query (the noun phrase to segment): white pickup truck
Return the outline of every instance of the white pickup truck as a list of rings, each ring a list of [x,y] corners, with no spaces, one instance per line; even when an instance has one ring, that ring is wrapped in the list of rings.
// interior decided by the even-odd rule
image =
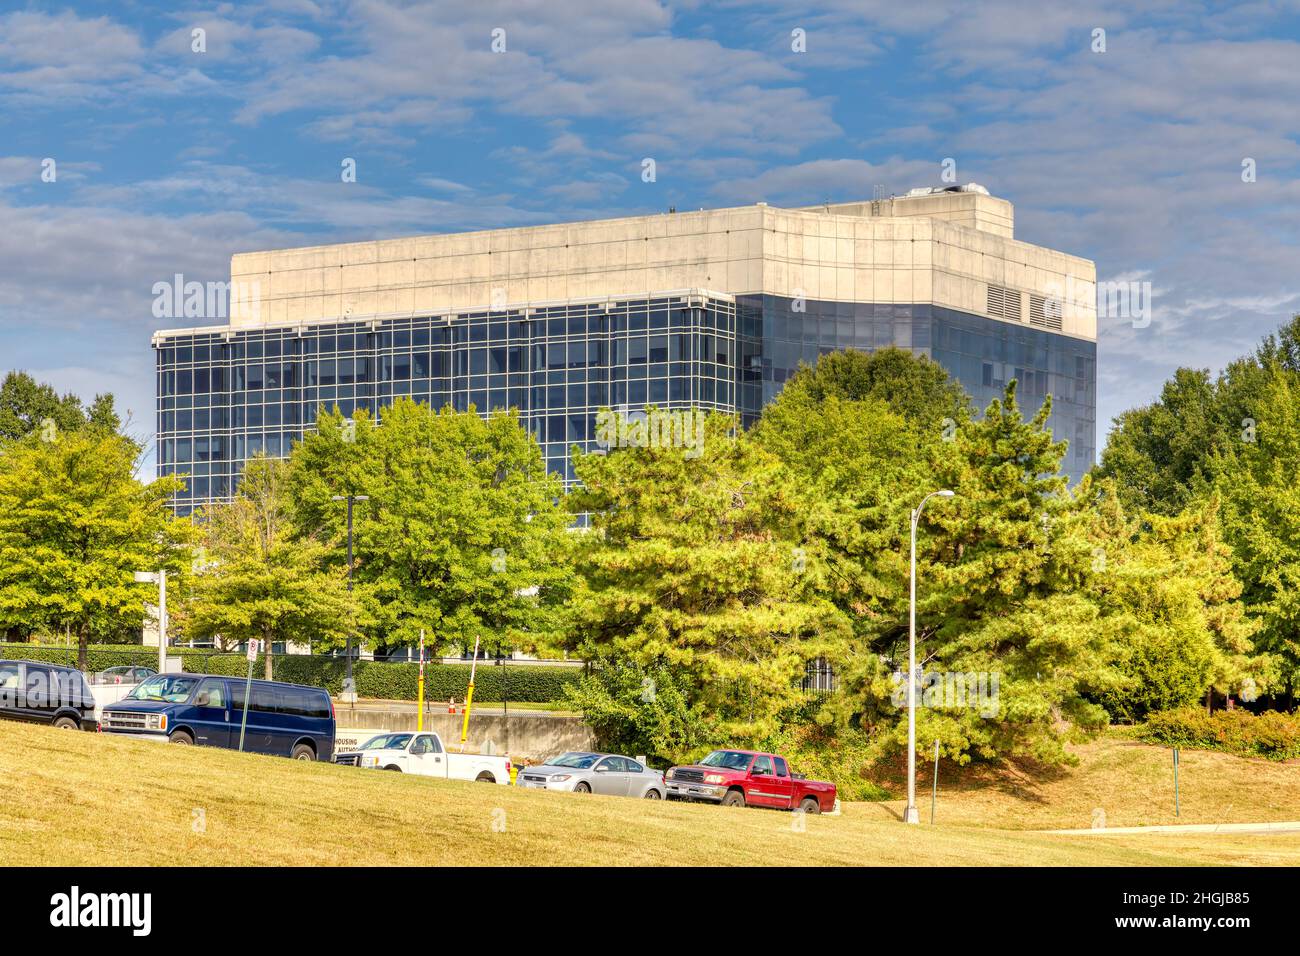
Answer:
[[[510,785],[511,762],[507,757],[472,754],[448,753],[437,733],[404,731],[381,734],[363,743],[359,749],[334,753],[334,763],[452,779]]]

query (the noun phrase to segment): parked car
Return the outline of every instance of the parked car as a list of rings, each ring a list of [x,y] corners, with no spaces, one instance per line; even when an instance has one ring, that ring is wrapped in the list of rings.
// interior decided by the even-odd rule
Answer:
[[[94,696],[85,676],[75,668],[43,662],[23,660],[2,660],[0,664],[0,717],[23,721],[48,724],[61,729],[81,729],[94,732],[97,728]]]
[[[140,683],[126,698],[103,708],[102,731],[125,734],[187,745],[195,744],[238,749],[245,702],[245,679],[199,674],[157,674]],[[333,755],[336,728],[333,702],[323,688],[260,680],[251,681],[251,702],[246,721],[244,749],[250,752],[288,756],[302,760],[330,760]]]
[[[135,684],[158,673],[155,669],[144,666],[121,665],[111,667],[99,672],[92,677],[92,682],[98,684]]]
[[[755,806],[812,813],[831,812],[836,806],[836,788],[834,784],[808,780],[792,771],[784,757],[775,754],[741,750],[719,750],[711,753],[697,764],[671,767],[665,776],[669,798],[713,802],[726,806]]]
[[[667,794],[663,774],[647,767],[639,761],[625,756],[590,752],[569,752],[548,760],[543,764],[529,767],[519,773],[517,783],[521,787],[663,800]]]
[[[335,763],[373,769],[404,772],[420,775],[510,785],[511,762],[507,757],[475,754],[448,753],[438,734],[430,732],[393,732],[373,737],[356,750],[340,752],[333,757]]]

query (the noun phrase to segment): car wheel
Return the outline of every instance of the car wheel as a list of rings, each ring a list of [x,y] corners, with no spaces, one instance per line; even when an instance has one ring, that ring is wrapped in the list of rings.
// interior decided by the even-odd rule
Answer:
[[[402,772],[400,767],[395,765],[389,765],[384,768],[385,770],[390,771]]]
[[[479,774],[476,778],[476,782],[487,783],[491,783],[495,784],[495,779],[493,775],[485,771]]]
[[[314,760],[316,755],[312,748],[308,745],[304,744],[299,744],[294,747],[291,755],[294,760]]]
[[[662,797],[658,790],[652,787],[643,795],[645,799],[657,800],[662,799]]]
[[[739,789],[733,789],[728,791],[722,800],[721,805],[725,807],[744,807],[746,803],[744,792]]]
[[[799,809],[806,814],[821,814],[821,807],[819,801],[814,797],[809,796],[804,798],[800,804]]]
[[[53,727],[60,729],[78,729],[78,723],[69,717],[60,717],[53,722]]]
[[[585,782],[580,782],[574,786],[574,793],[588,794],[592,792],[589,784]]]
[[[194,743],[193,738],[187,733],[183,731],[175,731],[170,738],[170,742],[174,744],[190,745]]]

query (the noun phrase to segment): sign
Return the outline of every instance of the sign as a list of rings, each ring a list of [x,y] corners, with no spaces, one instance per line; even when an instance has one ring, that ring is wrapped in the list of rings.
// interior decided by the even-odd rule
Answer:
[[[258,655],[259,642],[255,639],[249,639],[247,646],[247,659],[250,664],[255,662]]]

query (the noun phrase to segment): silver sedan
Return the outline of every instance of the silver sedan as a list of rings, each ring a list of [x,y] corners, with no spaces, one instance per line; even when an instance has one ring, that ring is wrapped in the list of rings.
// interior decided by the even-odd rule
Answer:
[[[662,774],[629,757],[591,752],[569,752],[552,759],[541,765],[528,767],[519,772],[516,784],[521,787],[653,799],[665,799],[666,788]]]

